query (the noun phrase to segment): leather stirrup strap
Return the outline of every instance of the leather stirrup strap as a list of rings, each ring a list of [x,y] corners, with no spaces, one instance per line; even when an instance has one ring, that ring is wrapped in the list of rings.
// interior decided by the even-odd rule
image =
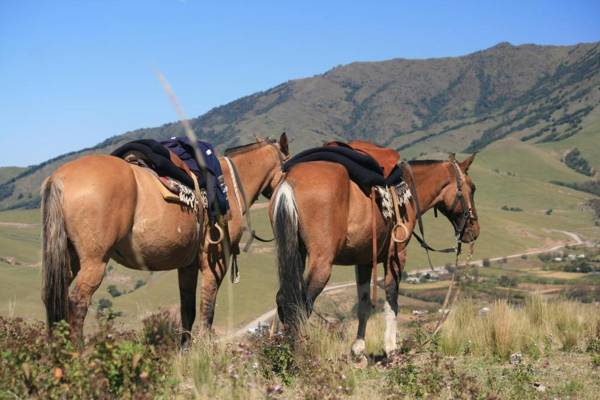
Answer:
[[[372,222],[372,275],[372,289],[371,298],[372,306],[375,307],[377,303],[377,260],[378,256],[377,247],[376,220],[377,205],[376,204],[375,189],[374,186],[371,190],[371,204],[372,216],[371,214]]]

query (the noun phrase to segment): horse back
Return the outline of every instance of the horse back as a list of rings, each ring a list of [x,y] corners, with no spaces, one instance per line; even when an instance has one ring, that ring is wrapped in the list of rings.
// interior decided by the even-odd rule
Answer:
[[[371,252],[370,247],[372,213],[370,200],[350,178],[345,168],[340,164],[323,161],[301,163],[293,167],[286,176],[286,180],[293,188],[299,215],[301,237],[311,251],[317,248],[319,253],[332,253],[334,262],[340,264],[355,264],[357,258],[368,260]],[[385,232],[385,226],[379,212],[376,216],[378,229],[383,239]]]

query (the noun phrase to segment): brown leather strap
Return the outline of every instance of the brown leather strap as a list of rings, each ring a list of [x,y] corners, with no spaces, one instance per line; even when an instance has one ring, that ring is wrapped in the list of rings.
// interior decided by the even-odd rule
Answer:
[[[378,256],[377,247],[376,221],[377,209],[375,193],[375,189],[374,186],[371,190],[372,218],[372,295],[371,299],[373,308],[377,303],[377,260]]]

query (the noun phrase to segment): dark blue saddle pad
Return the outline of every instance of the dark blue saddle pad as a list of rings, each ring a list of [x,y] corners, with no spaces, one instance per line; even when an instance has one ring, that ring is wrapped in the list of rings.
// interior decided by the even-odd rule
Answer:
[[[225,184],[222,170],[218,158],[215,153],[214,147],[210,144],[202,141],[197,141],[197,146],[204,159],[208,172],[207,176],[208,182],[206,186],[208,199],[210,204],[215,201],[218,205],[220,214],[225,214],[229,209],[227,194],[227,188]],[[173,137],[160,143],[166,147],[166,148],[178,155],[195,174],[200,177],[202,176],[199,165],[196,159],[193,147],[187,137]],[[209,215],[212,211],[211,218],[217,217],[214,214],[214,207],[209,207]]]
[[[293,157],[284,164],[283,171],[287,172],[299,163],[314,161],[325,161],[334,162],[343,165],[347,170],[351,180],[355,182],[365,194],[369,195],[373,186],[395,186],[403,181],[402,169],[396,166],[387,178],[384,177],[382,168],[373,158],[365,154],[344,146],[326,146],[308,149],[302,152]]]

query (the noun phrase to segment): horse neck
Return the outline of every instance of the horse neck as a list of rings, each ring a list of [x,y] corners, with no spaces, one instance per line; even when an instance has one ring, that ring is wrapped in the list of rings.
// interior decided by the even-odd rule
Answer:
[[[242,186],[248,202],[248,206],[255,202],[260,194],[270,182],[279,164],[278,156],[274,152],[274,147],[269,145],[265,145],[261,147],[242,153],[231,155],[230,158],[236,169]]]
[[[450,183],[450,175],[446,161],[441,163],[436,163],[420,165],[418,164],[412,166],[416,189],[421,212],[424,213],[437,204],[440,199],[439,197],[444,188]]]

